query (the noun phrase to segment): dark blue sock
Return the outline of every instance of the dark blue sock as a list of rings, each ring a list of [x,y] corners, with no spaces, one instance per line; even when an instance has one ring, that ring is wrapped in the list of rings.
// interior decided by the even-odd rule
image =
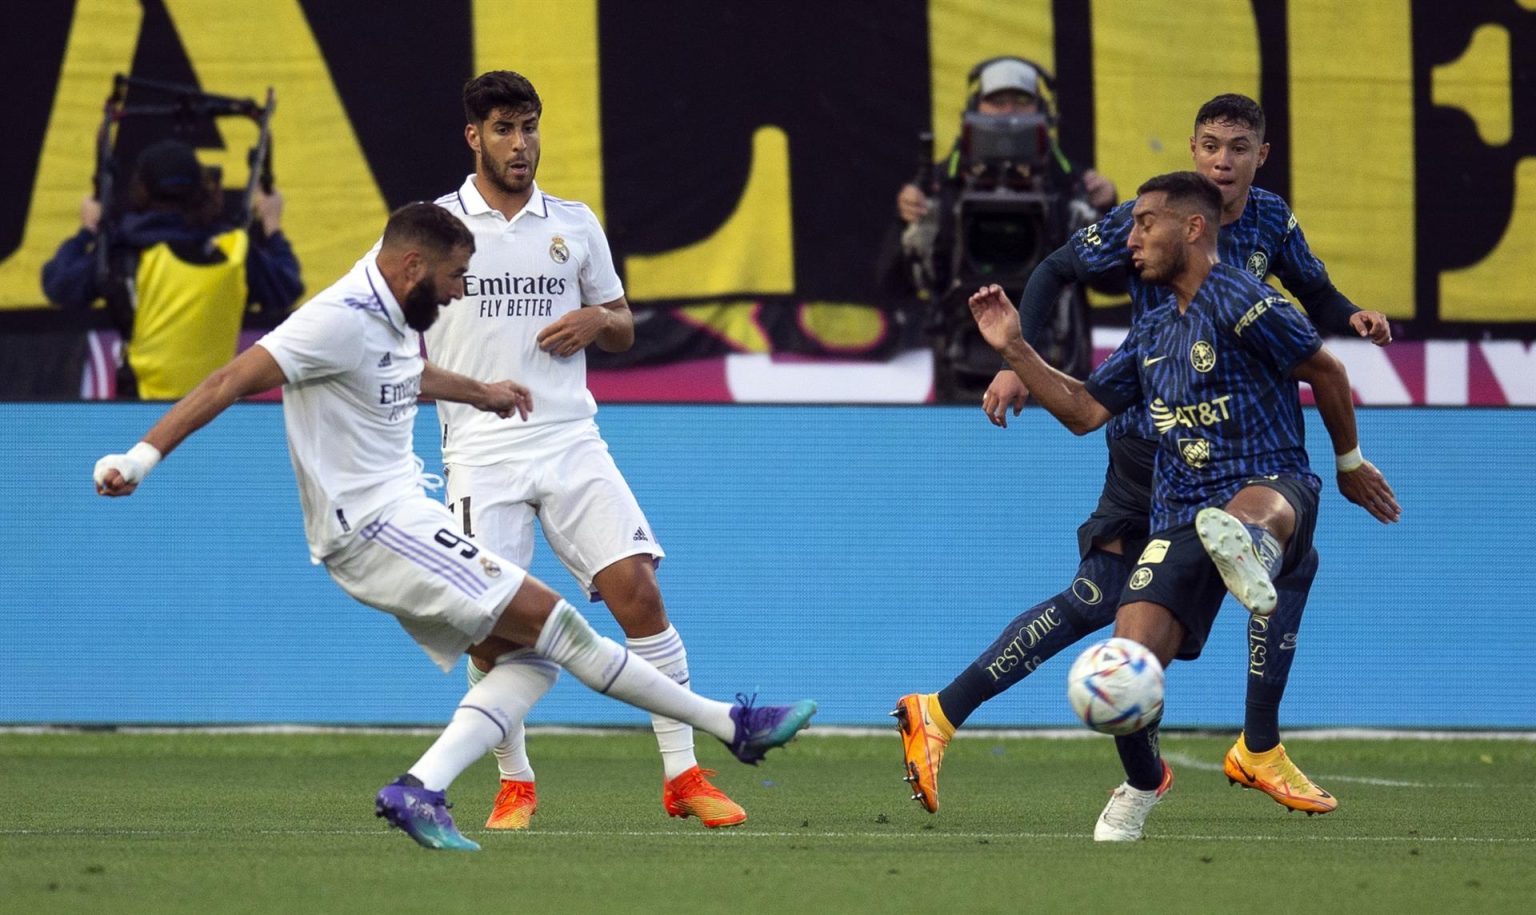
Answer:
[[[1263,562],[1270,578],[1275,579],[1279,572],[1283,560],[1284,550],[1272,533],[1262,526],[1257,524],[1244,524],[1245,529],[1249,532],[1259,557]]]
[[[1248,631],[1249,660],[1245,709],[1244,742],[1252,752],[1264,752],[1280,743],[1278,710],[1288,681],[1289,671],[1294,660],[1300,623],[1318,566],[1318,555],[1315,548],[1292,570],[1276,581],[1278,599],[1276,609],[1268,619],[1250,616]]]
[[[1160,718],[1141,730],[1128,735],[1115,737],[1115,742],[1129,785],[1140,790],[1154,790],[1160,786],[1163,778],[1163,766],[1160,754],[1159,739]]]
[[[1045,661],[1087,635],[1112,623],[1128,574],[1127,557],[1095,549],[1081,562],[1072,585],[1065,591],[1028,609],[1010,622],[991,645],[948,686],[939,692],[939,703],[949,721],[958,728],[980,705],[1021,681]]]

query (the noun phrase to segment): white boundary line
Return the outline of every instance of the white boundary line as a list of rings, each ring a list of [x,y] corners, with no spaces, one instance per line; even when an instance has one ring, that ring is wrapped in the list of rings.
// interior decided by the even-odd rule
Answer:
[[[938,838],[971,841],[980,840],[1046,840],[1081,839],[1087,844],[1092,836],[1087,832],[948,832],[918,828],[883,832],[798,830],[754,831],[743,829],[700,831],[695,829],[661,830],[543,830],[536,828],[511,832],[471,830],[471,834],[483,841],[535,841],[542,838],[675,838],[711,841],[745,841],[757,839],[883,839],[906,840]],[[0,829],[0,837],[111,838],[131,837],[152,838],[240,836],[361,836],[403,841],[394,831],[380,827],[369,829],[256,829],[222,830],[150,829]],[[1518,845],[1536,844],[1536,837],[1396,836],[1336,836],[1309,833],[1290,835],[1153,835],[1146,838],[1152,842],[1194,841],[1231,843],[1252,842],[1325,842],[1342,843]]]
[[[0,726],[0,734],[70,734],[109,733],[134,734],[296,734],[435,735],[442,731],[442,725],[368,726],[280,724],[242,725],[182,725],[41,724]],[[1456,730],[1337,728],[1296,729],[1285,731],[1286,740],[1389,740],[1406,739],[1440,741],[1481,740],[1536,742],[1536,726],[1528,730]],[[956,739],[992,740],[1005,739],[1101,739],[1105,736],[1083,728],[974,728],[957,732]],[[651,733],[648,727],[588,727],[541,725],[527,728],[529,734],[605,736]],[[800,737],[889,737],[896,733],[894,724],[882,727],[824,726],[812,724]],[[1186,729],[1170,728],[1162,733],[1175,737],[1233,738],[1238,729]]]

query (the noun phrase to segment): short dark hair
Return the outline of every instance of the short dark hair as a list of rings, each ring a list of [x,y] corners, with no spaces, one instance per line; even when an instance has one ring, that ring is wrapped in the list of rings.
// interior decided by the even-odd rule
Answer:
[[[391,214],[384,231],[381,243],[382,248],[410,247],[427,250],[436,255],[447,255],[457,248],[466,246],[472,253],[475,248],[474,236],[463,222],[447,210],[432,203],[414,202],[400,207]]]
[[[1219,227],[1222,204],[1221,191],[1213,181],[1194,171],[1180,171],[1157,176],[1146,181],[1137,190],[1138,196],[1154,192],[1165,192],[1168,204],[1180,210],[1198,213],[1203,216],[1211,227]]]
[[[1229,93],[1217,96],[1206,103],[1198,110],[1195,120],[1194,130],[1197,134],[1201,124],[1225,121],[1239,124],[1255,131],[1261,143],[1265,137],[1265,118],[1262,108],[1255,100],[1241,94]]]
[[[494,70],[482,74],[466,82],[462,91],[464,112],[468,123],[481,124],[498,108],[505,108],[515,112],[530,111],[537,115],[542,113],[542,101],[530,81],[521,74],[506,70]]]

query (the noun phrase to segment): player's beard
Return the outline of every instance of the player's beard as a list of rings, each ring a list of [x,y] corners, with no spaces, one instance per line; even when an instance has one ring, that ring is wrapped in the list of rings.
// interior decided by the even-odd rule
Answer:
[[[480,162],[479,173],[483,176],[496,188],[505,194],[516,195],[528,190],[534,180],[538,163],[533,159],[528,160],[529,169],[526,177],[513,179],[508,176],[509,167],[508,163],[500,163],[493,159],[488,151],[483,146],[480,152]]]
[[[400,304],[407,326],[421,333],[427,331],[437,318],[440,306],[439,302],[440,298],[434,282],[430,277],[424,277],[410,290],[405,295]]]
[[[1143,282],[1153,285],[1167,285],[1184,271],[1188,261],[1187,252],[1182,248],[1178,248],[1169,258],[1160,265],[1154,265],[1145,261],[1139,275]]]

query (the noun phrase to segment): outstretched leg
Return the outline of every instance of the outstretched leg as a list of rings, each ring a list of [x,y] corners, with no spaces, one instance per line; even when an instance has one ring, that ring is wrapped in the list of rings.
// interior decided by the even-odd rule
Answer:
[[[808,699],[789,706],[758,706],[742,695],[734,705],[694,695],[620,645],[598,634],[578,611],[540,581],[528,575],[501,613],[488,639],[470,650],[483,655],[493,643],[499,653],[507,645],[532,645],[538,654],[556,663],[592,689],[648,711],[684,721],[721,739],[740,761],[756,765],[769,750],[783,745],[808,724],[817,707]],[[379,792],[376,811],[425,847],[475,851],[479,846],[459,834],[448,812],[443,790],[467,766],[508,737],[509,726],[528,711],[504,686],[510,675],[493,668],[466,696],[448,727],[412,770]]]
[[[1010,621],[990,646],[946,687],[935,694],[910,694],[901,698],[893,712],[903,737],[906,781],[911,785],[914,799],[930,812],[938,812],[938,775],[944,751],[954,733],[980,705],[1024,680],[1049,658],[1115,620],[1115,606],[1129,574],[1125,556],[1095,546],[1083,560],[1071,585],[1066,590],[1032,607]]]

